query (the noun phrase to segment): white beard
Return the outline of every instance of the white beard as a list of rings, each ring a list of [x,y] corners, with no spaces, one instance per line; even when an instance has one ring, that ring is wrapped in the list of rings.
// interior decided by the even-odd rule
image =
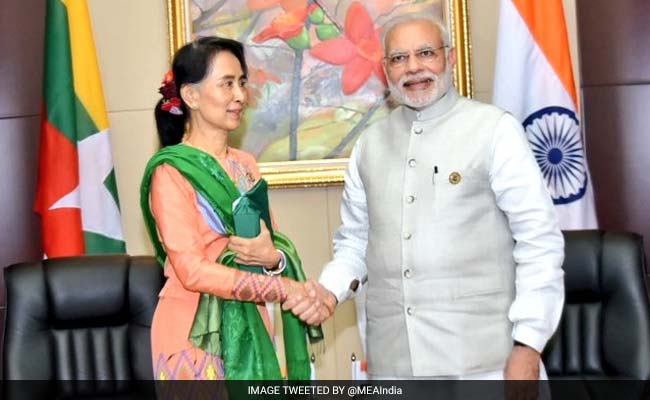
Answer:
[[[427,71],[409,75],[402,76],[398,82],[394,83],[388,80],[388,84],[390,92],[393,98],[399,103],[415,109],[420,109],[425,108],[433,104],[447,93],[453,82],[452,69],[448,65],[443,73],[437,74]],[[432,80],[433,87],[425,93],[414,96],[404,89],[404,83],[409,80],[421,80],[427,78]]]

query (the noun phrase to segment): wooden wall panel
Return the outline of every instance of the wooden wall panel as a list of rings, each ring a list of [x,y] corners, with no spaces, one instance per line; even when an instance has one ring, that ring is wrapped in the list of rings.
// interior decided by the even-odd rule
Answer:
[[[37,115],[40,111],[41,105],[41,96],[43,45],[45,13],[45,0],[3,0],[0,15],[0,118]]]
[[[585,127],[586,148],[595,191],[596,203],[600,226],[605,229],[637,232],[645,236],[645,253],[650,255],[650,160],[650,114],[647,109],[650,102],[650,16],[650,2],[646,0],[629,0],[618,2],[606,0],[577,0],[577,20],[581,59],[583,123]]]
[[[16,262],[38,259],[41,254],[39,221],[32,211],[36,180],[39,125],[39,115],[41,106],[43,46],[44,38],[45,0],[3,0],[0,12],[0,168],[3,172],[0,176],[0,353],[1,355],[5,310],[5,289],[2,271],[4,267]]]
[[[577,0],[578,29],[581,58],[581,71],[583,86],[650,83],[650,0],[628,0],[622,1],[600,0]]]
[[[587,134],[587,153],[594,186],[600,226],[605,229],[633,231],[645,235],[646,254],[650,255],[650,173],[650,114],[647,107],[650,102],[650,85],[621,85],[583,88],[585,107],[585,127]]]
[[[3,354],[4,332],[5,308],[0,308],[0,323],[2,323],[2,328],[0,328],[0,377],[2,377],[3,367]]]
[[[40,224],[39,219],[32,209],[36,185],[36,172],[40,117],[26,117],[23,118],[0,119],[0,151],[2,155],[0,159],[0,171],[4,171],[0,176],[0,238],[0,259],[2,267],[19,262],[35,260],[41,258],[40,239]],[[0,286],[4,293],[4,282]],[[4,306],[3,299],[0,306]]]

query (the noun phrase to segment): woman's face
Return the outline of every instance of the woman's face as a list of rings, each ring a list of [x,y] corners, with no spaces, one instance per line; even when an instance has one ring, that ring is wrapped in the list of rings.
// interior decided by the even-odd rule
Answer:
[[[227,51],[221,51],[214,56],[207,76],[196,87],[196,97],[192,111],[200,121],[217,130],[231,131],[236,129],[240,124],[247,101],[248,95],[246,86],[247,80],[239,61],[233,54]]]

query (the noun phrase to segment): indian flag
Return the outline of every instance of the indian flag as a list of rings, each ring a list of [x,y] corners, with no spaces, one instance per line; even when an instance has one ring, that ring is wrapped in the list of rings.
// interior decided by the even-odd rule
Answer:
[[[493,100],[495,104],[509,111],[522,122],[530,144],[547,184],[557,210],[561,228],[566,230],[597,228],[597,222],[593,197],[592,183],[589,175],[578,109],[578,103],[571,63],[565,19],[561,0],[501,0],[500,10]]]
[[[124,253],[125,247],[121,225],[120,212],[111,152],[110,133],[86,0],[47,0],[44,78],[44,92],[39,157],[38,186],[34,210],[41,215],[42,223],[42,241],[46,257],[55,257],[99,253]]]

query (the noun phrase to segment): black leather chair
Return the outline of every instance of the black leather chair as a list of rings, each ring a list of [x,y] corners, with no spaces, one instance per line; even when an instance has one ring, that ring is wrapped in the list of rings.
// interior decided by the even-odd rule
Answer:
[[[647,289],[643,241],[639,235],[628,233],[617,233],[594,230],[590,231],[569,231],[564,233],[566,241],[565,276],[566,302],[561,323],[554,337],[547,346],[544,356],[547,372],[551,378],[562,378],[592,380],[617,378],[644,380],[650,379],[650,306]]]
[[[101,381],[122,382],[152,379],[150,328],[158,294],[163,284],[162,270],[153,257],[132,257],[125,255],[103,255],[70,257],[45,260],[41,262],[16,264],[4,269],[7,292],[3,374],[4,380],[79,381],[96,382]]]

